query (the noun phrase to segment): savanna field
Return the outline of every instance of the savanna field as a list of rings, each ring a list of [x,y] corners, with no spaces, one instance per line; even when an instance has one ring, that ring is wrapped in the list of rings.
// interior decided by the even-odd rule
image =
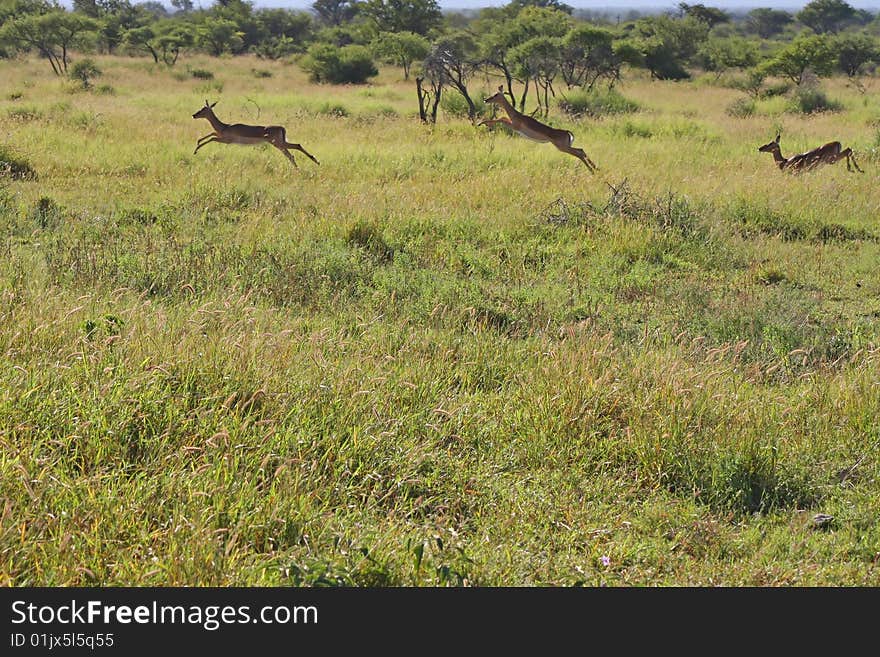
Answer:
[[[571,118],[552,105],[548,123],[567,129],[601,170],[595,175],[570,155],[442,111],[435,126],[419,123],[415,84],[389,66],[369,85],[318,85],[293,64],[247,57],[191,57],[170,69],[143,58],[94,56],[103,74],[87,91],[32,58],[0,61],[0,147],[29,164],[34,174],[0,176],[0,583],[7,585],[302,585],[395,586],[880,585],[880,224],[880,81],[868,77],[861,91],[838,77],[823,84],[842,111],[808,115],[787,112],[782,97],[759,100],[756,113],[738,119],[728,109],[745,94],[704,76],[683,82],[654,81],[634,70],[615,88],[639,109],[598,118]],[[281,125],[322,164],[295,153],[299,169],[270,147],[209,144],[193,156],[196,140],[211,131],[207,122],[190,118],[209,99],[222,121]],[[783,174],[759,147],[780,133],[785,156],[835,140],[853,148],[864,174],[849,173],[844,162],[799,176]],[[475,97],[494,93],[495,78],[471,83]]]

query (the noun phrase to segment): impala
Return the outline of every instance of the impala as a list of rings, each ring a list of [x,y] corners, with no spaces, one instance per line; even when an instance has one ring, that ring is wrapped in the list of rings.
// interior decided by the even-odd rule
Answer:
[[[776,135],[775,140],[759,147],[758,151],[772,153],[774,160],[781,170],[797,173],[810,170],[824,164],[833,164],[846,157],[847,169],[852,172],[851,162],[856,171],[862,172],[855,159],[851,148],[843,149],[841,143],[837,141],[831,142],[809,151],[786,158],[781,154],[780,143],[780,135]]]
[[[281,151],[296,168],[297,164],[289,149],[293,149],[301,152],[317,164],[318,160],[309,153],[299,144],[290,143],[286,141],[286,129],[281,126],[258,126],[242,124],[226,124],[219,120],[213,110],[217,102],[210,104],[205,100],[205,106],[192,115],[194,119],[204,118],[211,124],[213,131],[198,140],[194,155],[202,147],[207,144],[213,142],[236,144],[251,144],[268,143]]]
[[[575,136],[567,130],[556,129],[542,123],[531,117],[516,110],[506,98],[501,86],[498,92],[484,101],[499,106],[506,112],[508,118],[503,117],[495,119],[481,121],[479,125],[493,125],[501,123],[522,136],[538,142],[550,142],[560,151],[573,155],[583,162],[592,173],[599,168],[593,163],[582,149],[571,147]]]

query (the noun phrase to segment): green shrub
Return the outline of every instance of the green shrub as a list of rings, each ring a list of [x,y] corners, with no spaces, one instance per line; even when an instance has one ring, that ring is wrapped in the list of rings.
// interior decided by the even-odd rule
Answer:
[[[589,92],[581,91],[574,92],[559,101],[559,106],[562,111],[571,116],[587,116],[598,118],[603,116],[636,112],[640,109],[638,103],[626,98],[614,89],[604,91],[594,90]]]
[[[469,108],[464,96],[459,93],[449,92],[442,95],[440,105],[443,111],[450,116],[463,118],[468,117]],[[472,98],[478,116],[484,115],[486,111],[486,105],[482,98]]]
[[[90,88],[92,79],[101,76],[102,72],[97,66],[94,61],[89,58],[85,58],[74,63],[69,72],[69,77],[73,80],[78,81],[84,89]]]
[[[842,104],[834,100],[828,98],[823,90],[813,87],[799,87],[796,91],[789,106],[789,111],[794,113],[809,114],[825,112],[835,112],[843,110]]]
[[[367,48],[359,45],[348,45],[341,48],[328,43],[320,43],[311,47],[306,56],[301,62],[302,68],[309,73],[311,81],[341,84],[349,83],[354,84],[360,84],[365,82],[371,77],[378,75],[378,71]]]

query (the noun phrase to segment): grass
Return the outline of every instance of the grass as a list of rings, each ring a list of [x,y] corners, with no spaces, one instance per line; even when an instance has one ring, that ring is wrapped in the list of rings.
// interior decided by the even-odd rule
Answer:
[[[223,83],[216,111],[223,121],[283,125],[322,165],[297,156],[298,170],[273,149],[210,144],[193,156],[194,142],[210,128],[190,115],[204,104],[204,81],[138,59],[97,57],[112,94],[68,93],[40,60],[0,64],[0,126],[16,140],[2,153],[40,174],[0,177],[0,499],[0,582],[9,585],[878,585],[880,436],[877,172],[870,157],[860,158],[865,175],[847,173],[843,163],[801,176],[784,176],[758,147],[781,130],[787,155],[836,139],[864,154],[875,145],[879,101],[833,80],[826,87],[845,109],[831,114],[728,115],[741,91],[692,83],[651,82],[629,73],[619,91],[641,110],[596,120],[551,113],[552,124],[569,130],[602,170],[594,177],[575,159],[551,148],[446,116],[433,128],[418,124],[412,86],[387,67],[369,87],[311,85],[296,65],[250,58],[190,58],[180,71],[214,70]],[[836,517],[829,529],[812,523],[818,512]]]

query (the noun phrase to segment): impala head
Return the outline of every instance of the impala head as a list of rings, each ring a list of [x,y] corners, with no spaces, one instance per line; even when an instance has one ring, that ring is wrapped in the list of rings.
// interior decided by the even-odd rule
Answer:
[[[780,148],[779,144],[781,135],[777,134],[776,139],[766,144],[759,147],[758,150],[760,152],[772,152]]]
[[[484,99],[484,103],[491,103],[499,105],[503,104],[506,100],[503,90],[503,86],[498,86],[498,92],[488,98]]]
[[[207,118],[212,112],[212,108],[217,104],[217,100],[213,104],[209,104],[207,100],[205,102],[205,106],[200,109],[195,113],[191,116],[195,119],[202,118]]]

